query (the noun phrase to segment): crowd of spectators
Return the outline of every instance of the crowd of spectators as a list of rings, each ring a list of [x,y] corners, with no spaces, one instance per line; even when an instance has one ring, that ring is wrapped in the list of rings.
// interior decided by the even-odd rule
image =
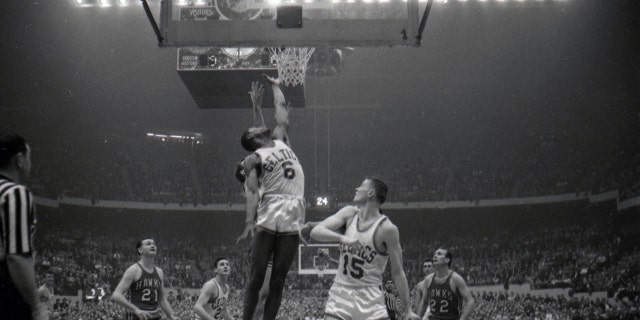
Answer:
[[[401,231],[405,271],[412,287],[423,278],[420,267],[423,260],[439,247],[448,247],[454,254],[453,268],[462,275],[470,286],[500,285],[506,289],[512,284],[529,284],[532,289],[571,288],[572,293],[607,291],[608,297],[638,302],[640,280],[637,262],[640,258],[637,235],[618,234],[613,227],[615,217],[602,210],[596,210],[541,213],[536,217],[525,214],[493,212],[487,213],[472,213],[470,217],[462,217],[451,212],[433,217],[420,212],[414,213],[407,212],[392,217]],[[36,271],[42,277],[48,272],[54,275],[54,294],[75,296],[97,287],[104,288],[107,293],[116,286],[125,269],[139,259],[133,247],[138,240],[151,234],[146,228],[153,228],[153,237],[158,244],[158,265],[165,270],[166,286],[172,288],[199,289],[205,281],[214,276],[211,266],[216,257],[223,256],[229,259],[233,268],[229,281],[231,287],[240,290],[244,289],[248,277],[247,244],[235,244],[235,234],[225,226],[204,228],[209,232],[199,232],[198,226],[216,217],[204,214],[166,215],[168,221],[158,222],[173,227],[158,229],[148,222],[148,217],[161,217],[153,212],[139,219],[144,226],[139,226],[132,213],[120,213],[88,208],[75,208],[83,217],[69,209],[63,212],[45,208],[40,209]],[[283,304],[283,312],[295,312],[291,319],[298,319],[300,309],[313,315],[323,309],[307,306],[323,303],[325,294],[331,283],[331,278],[296,274],[295,263],[287,279],[287,292],[291,293],[301,290],[308,295],[290,295],[291,304]],[[485,312],[491,312],[497,303],[507,303],[487,300]],[[100,312],[106,307],[98,305],[82,312]],[[232,215],[230,219],[241,225],[242,215]],[[126,214],[129,218],[129,225],[119,223]],[[428,226],[437,224],[438,228],[422,228],[421,222]],[[188,302],[184,310],[188,313],[191,307]],[[242,305],[239,298],[232,305]],[[581,222],[567,223],[580,218]],[[421,215],[421,219],[416,219],[415,214]],[[292,307],[297,303],[302,307]]]
[[[555,297],[547,296],[537,296],[533,295],[502,292],[483,292],[474,295],[476,306],[475,311],[471,318],[475,320],[489,319],[504,320],[518,319],[525,320],[531,319],[568,320],[581,320],[591,319],[595,320],[616,319],[622,320],[635,319],[640,315],[640,311],[638,302],[615,300],[576,298],[567,298],[562,295]]]
[[[563,295],[556,296],[523,294],[510,292],[481,291],[472,293],[476,302],[476,307],[471,319],[476,320],[494,319],[501,320],[625,320],[637,319],[640,314],[640,302],[627,299],[592,299],[572,297],[568,298]],[[318,320],[323,319],[324,304],[326,300],[326,291],[320,290],[296,290],[284,290],[282,306],[277,318],[285,320]],[[111,302],[107,298],[103,300],[73,304],[64,308],[51,308],[52,320],[120,320],[125,319],[125,309]],[[178,292],[177,294],[170,293],[168,300],[173,309],[176,316],[181,319],[196,319],[193,309],[197,297],[197,293]],[[242,300],[244,289],[232,290],[227,303],[227,307],[230,314],[235,320],[242,317]]]
[[[340,160],[361,157],[364,151],[354,148],[342,148],[332,163],[319,164],[330,173],[330,182],[323,181],[324,174],[307,174],[307,195],[329,195],[336,201],[349,201],[361,177],[374,174],[385,178],[391,187],[389,197],[390,201],[402,202],[415,201],[473,201],[484,199],[536,196],[586,192],[597,193],[619,189],[622,199],[640,194],[640,152],[621,151],[595,152],[586,157],[569,145],[564,145],[547,137],[536,137],[524,142],[518,152],[512,152],[509,144],[488,144],[477,139],[456,147],[437,145],[428,151],[403,153],[380,153],[366,162]],[[139,139],[133,140],[115,138],[107,141],[87,141],[54,149],[49,146],[34,145],[36,153],[32,187],[36,195],[52,198],[64,196],[90,199],[94,201],[111,200],[174,203],[185,205],[243,203],[241,189],[233,175],[235,164],[243,154],[240,150],[226,153],[223,146],[204,143],[198,144]],[[302,157],[303,161],[309,162],[314,160]]]

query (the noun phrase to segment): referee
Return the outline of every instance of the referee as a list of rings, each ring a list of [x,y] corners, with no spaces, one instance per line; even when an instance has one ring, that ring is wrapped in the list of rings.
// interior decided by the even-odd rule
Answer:
[[[383,293],[384,295],[385,303],[390,320],[395,320],[400,319],[399,300],[395,293],[395,283],[391,280],[386,280],[385,287]]]
[[[33,253],[32,238],[35,229],[35,219],[32,195],[28,189],[22,185],[23,181],[28,178],[31,168],[30,149],[24,138],[12,132],[0,131],[0,296],[0,308],[3,319],[21,319],[44,320],[48,319],[46,306],[38,301]]]

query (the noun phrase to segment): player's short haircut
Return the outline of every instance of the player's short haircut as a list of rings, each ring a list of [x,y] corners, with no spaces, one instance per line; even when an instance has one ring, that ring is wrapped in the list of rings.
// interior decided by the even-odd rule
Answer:
[[[255,130],[258,128],[253,127],[248,129],[243,133],[243,134],[241,138],[241,144],[245,150],[252,152],[256,151],[259,147],[259,146],[255,141],[255,137],[263,135],[267,137],[271,136],[271,132],[270,130],[265,128],[266,131],[262,134],[256,134]]]
[[[141,254],[139,251],[140,248],[142,247],[144,239],[145,240],[153,240],[153,238],[145,238],[143,239],[142,239],[136,243],[136,253],[137,251],[138,255],[142,255]]]
[[[0,168],[7,166],[12,158],[19,153],[23,153],[27,151],[27,142],[22,136],[10,131],[0,130]]]
[[[449,267],[450,267],[453,260],[452,254],[451,253],[449,249],[445,248],[441,248],[441,249],[446,251],[445,256],[445,258],[449,259],[448,266]]]
[[[423,262],[423,264],[428,262],[433,264],[433,262],[432,258],[425,258]]]
[[[377,201],[381,204],[383,204],[386,200],[388,189],[387,185],[384,181],[379,178],[371,176],[367,176],[366,179],[371,181],[373,185],[375,192],[376,196],[375,197]]]
[[[226,257],[218,257],[214,262],[214,267],[217,268],[218,268],[218,265],[220,261],[224,260],[229,261]]]

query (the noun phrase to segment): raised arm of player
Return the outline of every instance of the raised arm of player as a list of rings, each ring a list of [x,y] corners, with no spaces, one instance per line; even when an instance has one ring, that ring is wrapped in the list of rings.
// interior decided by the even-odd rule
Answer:
[[[346,225],[348,221],[353,218],[358,211],[357,207],[351,206],[346,206],[324,220],[314,228],[311,230],[311,238],[321,242],[337,242],[349,245],[353,245],[358,244],[357,239],[345,236],[344,234],[337,232],[337,230]]]
[[[266,127],[261,107],[262,107],[262,100],[264,92],[264,87],[257,81],[252,82],[252,86],[251,90],[249,94],[251,98],[253,111],[253,127]]]
[[[430,274],[419,284],[423,285],[421,289],[422,293],[419,300],[418,299],[417,314],[422,318],[425,314],[428,308],[428,292],[427,290],[431,282],[434,275],[435,274]]]
[[[386,245],[387,251],[389,258],[391,270],[391,276],[396,286],[399,297],[404,306],[403,310],[407,311],[404,319],[419,319],[419,317],[413,312],[411,303],[410,301],[409,288],[406,275],[403,269],[402,254],[402,249],[400,244],[398,228],[390,222],[386,221],[381,225],[379,230],[381,238]]]
[[[218,290],[216,285],[211,281],[207,281],[203,286],[201,290],[200,294],[193,308],[194,312],[202,319],[209,320],[215,320],[214,317],[207,313],[204,307],[207,304],[211,297],[218,297]]]
[[[258,155],[254,153],[246,157],[244,162],[245,170],[247,174],[245,185],[246,208],[245,211],[246,215],[245,224],[245,228],[242,234],[238,237],[237,242],[241,241],[249,236],[253,237],[255,230],[255,223],[259,199],[258,165],[261,163]]]
[[[157,271],[161,280],[161,283],[159,292],[160,296],[159,305],[160,309],[166,314],[169,319],[174,320],[179,319],[175,317],[174,312],[172,308],[168,302],[166,297],[167,297],[166,291],[164,287],[164,277],[163,270],[157,267]]]
[[[475,308],[475,301],[468,288],[463,278],[458,274],[454,272],[451,278],[452,281],[457,290],[460,294],[464,301],[464,308],[461,314],[460,320],[465,320],[469,319],[471,314]]]
[[[413,290],[414,294],[413,293],[414,307],[415,311],[420,317],[422,312],[420,302],[423,296],[422,288],[423,288],[425,280],[421,280],[418,284],[417,283]]]
[[[272,138],[281,140],[290,146],[290,142],[287,131],[289,123],[289,119],[288,115],[291,108],[290,104],[287,104],[283,93],[280,87],[280,80],[264,75],[264,76],[271,84],[273,92],[274,98],[274,106],[275,110],[274,114],[276,125],[272,133]]]
[[[141,310],[125,298],[125,292],[129,289],[133,282],[141,276],[141,270],[135,265],[131,265],[125,272],[122,278],[117,286],[114,290],[111,296],[110,300],[117,303],[121,305],[132,312],[140,319],[144,320],[150,318],[152,314],[150,312]]]

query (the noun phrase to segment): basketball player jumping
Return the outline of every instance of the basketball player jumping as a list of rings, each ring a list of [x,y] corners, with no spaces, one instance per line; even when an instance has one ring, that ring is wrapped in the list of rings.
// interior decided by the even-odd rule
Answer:
[[[216,276],[212,279],[206,282],[203,286],[193,309],[195,313],[200,319],[207,320],[218,320],[222,319],[229,320],[233,319],[230,315],[226,307],[230,289],[228,284],[228,280],[230,273],[230,264],[228,259],[224,258],[217,258],[214,263]]]
[[[265,76],[272,86],[274,98],[276,126],[272,134],[266,127],[252,127],[245,131],[241,140],[243,147],[253,153],[243,159],[246,191],[246,226],[239,240],[252,236],[251,271],[243,307],[243,320],[252,320],[257,306],[260,289],[263,284],[270,258],[273,260],[271,278],[269,282],[269,292],[265,303],[264,320],[274,320],[280,307],[286,276],[295,256],[299,240],[299,232],[304,223],[305,208],[304,193],[304,174],[298,158],[289,146],[286,131],[288,124],[288,108],[281,90],[279,80]]]
[[[125,320],[134,320],[138,319],[147,320],[156,320],[162,317],[160,309],[166,314],[169,319],[176,320],[173,310],[167,301],[164,286],[164,277],[162,269],[158,268],[155,263],[155,258],[157,254],[157,248],[154,239],[146,239],[139,242],[136,247],[138,253],[141,257],[139,261],[129,267],[125,272],[122,278],[112,294],[111,300],[125,307],[129,311],[126,316]],[[130,301],[124,297],[127,290],[130,294]]]
[[[400,245],[398,228],[385,216],[381,214],[380,207],[386,199],[387,187],[382,180],[368,176],[356,190],[353,202],[355,206],[347,206],[323,221],[311,231],[311,238],[324,242],[340,242],[340,261],[337,274],[331,287],[325,309],[325,319],[350,320],[366,319],[370,320],[389,319],[382,290],[382,276],[388,260],[390,260],[392,278],[396,285],[400,299],[406,312],[405,319],[418,319],[410,304],[408,283],[402,265],[402,249]],[[339,232],[342,227],[347,227],[343,234]]]
[[[457,273],[451,270],[452,254],[446,249],[441,248],[435,251],[433,258],[433,264],[436,272],[431,274],[424,279],[424,294],[420,302],[418,310],[426,310],[424,303],[430,308],[430,313],[425,315],[423,319],[432,320],[468,320],[475,307],[475,301],[470,292],[463,278]],[[464,308],[462,307],[464,301]]]

